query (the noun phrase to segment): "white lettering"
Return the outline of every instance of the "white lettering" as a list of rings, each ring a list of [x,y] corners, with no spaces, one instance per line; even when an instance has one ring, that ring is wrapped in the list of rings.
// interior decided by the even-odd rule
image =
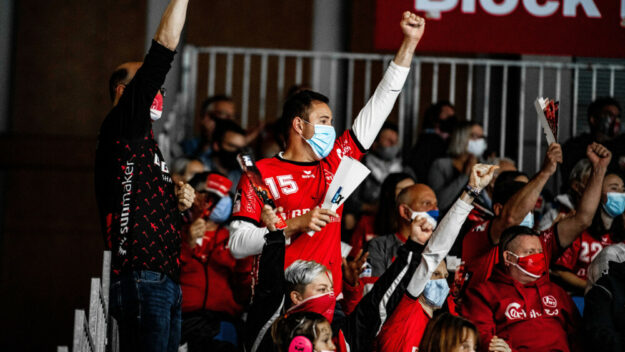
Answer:
[[[537,17],[545,17],[553,15],[558,9],[559,5],[558,1],[553,0],[549,0],[545,1],[543,5],[539,5],[537,0],[523,0],[523,4],[527,11],[531,14]]]
[[[519,0],[504,0],[500,3],[496,3],[495,0],[480,0],[481,5],[484,10],[485,11],[490,14],[498,16],[502,16],[507,15],[513,12],[518,6]]]
[[[462,12],[465,13],[475,13],[476,11],[476,0],[464,0],[462,3]]]
[[[415,9],[420,11],[433,12],[447,12],[453,10],[458,4],[458,0],[415,0]]]
[[[130,204],[132,192],[133,163],[127,160],[124,172],[124,178],[122,182],[123,195],[122,196],[122,210],[120,216],[120,235],[128,234],[129,230],[128,226],[130,213]],[[119,252],[121,255],[125,255],[125,251],[122,250],[121,245],[126,242],[126,237],[122,237]]]
[[[528,316],[527,315],[526,312],[522,309],[520,304],[515,302],[513,302],[508,305],[505,311],[505,315],[509,320],[524,319]]]
[[[593,0],[564,0],[563,9],[563,16],[568,17],[576,17],[577,11],[577,7],[581,5],[582,8],[588,17],[593,18],[601,18],[601,15],[598,9]]]

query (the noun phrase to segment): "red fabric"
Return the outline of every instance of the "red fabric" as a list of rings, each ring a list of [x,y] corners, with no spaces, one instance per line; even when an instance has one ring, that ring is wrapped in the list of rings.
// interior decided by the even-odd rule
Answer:
[[[322,203],[328,187],[331,182],[343,156],[349,156],[355,159],[361,159],[364,155],[360,150],[350,131],[346,131],[343,135],[336,140],[334,147],[328,156],[319,162],[309,163],[295,163],[276,157],[261,160],[257,162],[257,166],[274,198],[277,207],[282,207],[286,212],[280,215],[287,220],[304,214]],[[315,233],[312,237],[304,233],[293,236],[291,244],[287,246],[285,257],[285,268],[296,260],[313,260],[324,265],[332,272],[335,292],[338,296],[342,289],[342,262],[340,241],[340,217],[343,211],[342,205],[337,211],[339,218],[325,226],[320,232]],[[247,218],[259,224],[262,208],[262,202],[250,186],[247,178],[244,174],[239,183],[233,211],[233,217]]]
[[[489,342],[495,335],[505,340],[513,351],[571,351],[570,346],[580,345],[569,341],[568,337],[574,338],[580,322],[580,317],[576,307],[567,293],[559,286],[549,281],[549,276],[545,275],[530,284],[523,285],[513,279],[501,269],[497,267],[488,281],[469,289],[464,302],[462,313],[464,317],[471,320],[479,329],[481,351],[487,351]]]
[[[374,227],[375,215],[363,215],[358,222],[354,230],[350,243],[352,247],[349,256],[354,257],[358,254],[358,252],[365,246],[363,245],[378,236],[374,232]]]
[[[462,259],[465,263],[465,269],[472,274],[469,283],[469,287],[486,281],[490,276],[495,266],[499,261],[499,253],[498,246],[492,244],[488,233],[490,228],[490,220],[482,223],[475,227],[464,237],[462,249]],[[558,255],[559,248],[554,227],[541,232],[540,238],[543,246],[543,252],[548,266],[552,258]]]
[[[216,231],[207,231],[204,237],[202,245],[196,245],[192,250],[186,241],[183,242],[181,254],[181,286],[183,294],[182,307],[182,312],[189,312],[199,310],[207,310],[226,313],[232,316],[237,316],[241,314],[251,291],[251,274],[252,258],[248,258],[241,260],[235,260],[226,246],[229,238],[229,231],[225,228],[220,228]]]
[[[363,297],[364,287],[368,280],[364,279],[370,279],[370,277],[365,278],[360,278],[357,286],[352,286],[343,281],[343,299],[341,303],[341,306],[345,314],[348,315],[352,313],[357,305]]]
[[[412,352],[418,347],[426,327],[431,318],[426,314],[418,300],[408,297],[405,294],[396,309],[383,326],[377,337],[374,350],[384,352]]]
[[[598,240],[593,237],[585,230],[581,235],[576,238],[570,246],[562,254],[557,260],[555,264],[561,267],[568,269],[582,279],[586,279],[587,269],[591,262],[600,252],[604,248],[614,243],[609,233],[607,233]]]

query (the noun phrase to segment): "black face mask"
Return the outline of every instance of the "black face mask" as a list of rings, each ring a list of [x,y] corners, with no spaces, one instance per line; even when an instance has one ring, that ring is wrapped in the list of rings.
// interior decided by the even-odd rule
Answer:
[[[448,116],[448,118],[444,120],[439,120],[438,122],[439,130],[442,132],[446,133],[451,134],[457,123],[457,117],[454,115],[450,116]]]
[[[220,164],[225,168],[229,170],[234,170],[240,168],[236,158],[240,151],[228,151],[221,149],[215,153],[218,159]]]

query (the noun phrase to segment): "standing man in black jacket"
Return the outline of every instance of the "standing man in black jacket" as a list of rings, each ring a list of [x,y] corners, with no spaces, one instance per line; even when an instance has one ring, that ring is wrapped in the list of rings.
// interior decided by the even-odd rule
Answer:
[[[110,306],[112,316],[118,320],[121,351],[177,351],[180,339],[181,319],[181,292],[179,284],[180,230],[180,212],[190,207],[194,197],[193,188],[180,182],[175,186],[163,157],[153,136],[152,122],[160,117],[163,99],[161,87],[170,68],[185,20],[188,0],[171,0],[164,14],[144,63],[126,63],[117,68],[110,80],[110,91],[114,106],[104,120],[100,129],[96,153],[95,174],[96,196],[107,247],[112,251]]]

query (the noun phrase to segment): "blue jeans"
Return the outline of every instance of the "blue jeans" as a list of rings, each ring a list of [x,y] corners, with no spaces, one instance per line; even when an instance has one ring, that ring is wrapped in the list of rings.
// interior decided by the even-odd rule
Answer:
[[[181,307],[182,293],[179,285],[162,273],[151,271],[135,271],[130,274],[122,275],[111,284],[110,293],[110,313],[117,321],[119,327],[120,351],[173,352],[178,350],[181,332]]]

